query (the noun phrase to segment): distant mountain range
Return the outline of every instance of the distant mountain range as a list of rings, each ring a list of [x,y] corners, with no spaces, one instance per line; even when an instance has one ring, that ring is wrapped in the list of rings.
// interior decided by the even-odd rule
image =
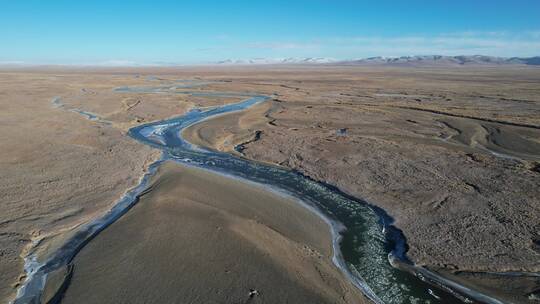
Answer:
[[[490,66],[513,65],[525,65],[540,66],[540,56],[523,58],[521,57],[499,57],[478,55],[466,56],[423,55],[425,56],[378,57],[373,57],[361,59],[349,60],[337,60],[329,58],[310,57],[306,58],[291,58],[275,59],[259,58],[244,60],[225,60],[216,63],[222,65],[254,65],[277,64],[324,64],[347,65],[384,66],[456,66]]]
[[[451,66],[470,65],[481,66],[514,65],[540,65],[540,57],[531,57],[527,58],[513,57],[509,58],[477,55],[469,56],[452,56],[431,55],[427,56],[417,56],[387,57],[374,57],[363,59],[340,62],[343,64],[368,65],[406,65],[417,66],[421,65],[428,66]]]
[[[373,57],[360,59],[340,60],[322,57],[312,57],[264,58],[242,59],[237,60],[229,59],[217,62],[202,64],[205,65],[284,65],[288,64],[295,65],[335,65],[358,66],[395,66],[428,67],[475,66],[540,66],[540,56],[532,57],[499,57],[478,55],[464,56],[421,55],[423,56],[379,57]],[[160,62],[140,63],[123,60],[111,60],[102,62],[94,63],[62,64],[40,64],[21,61],[0,61],[0,67],[19,68],[38,66],[54,66],[56,65],[78,67],[76,66],[89,67],[93,66],[100,67],[139,67],[162,66],[183,66],[187,64],[171,62]]]

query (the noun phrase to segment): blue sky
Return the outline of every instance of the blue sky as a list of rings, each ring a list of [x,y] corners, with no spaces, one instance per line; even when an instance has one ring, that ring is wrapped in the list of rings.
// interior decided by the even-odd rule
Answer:
[[[391,56],[437,54],[447,55],[476,54],[503,56],[529,56],[540,55],[540,0],[488,1],[461,0],[447,1],[336,1],[110,1],[20,0],[14,1],[0,0],[0,62],[83,64],[108,64],[205,63],[228,59],[307,57],[326,57],[338,59],[349,59],[376,56]]]

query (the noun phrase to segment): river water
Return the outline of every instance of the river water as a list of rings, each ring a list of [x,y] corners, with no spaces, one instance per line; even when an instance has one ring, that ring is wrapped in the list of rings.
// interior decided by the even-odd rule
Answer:
[[[328,222],[332,228],[334,252],[333,263],[359,288],[375,303],[460,303],[472,301],[448,288],[426,270],[415,268],[406,256],[406,242],[401,232],[392,225],[392,220],[384,211],[356,198],[350,197],[332,186],[319,183],[288,169],[252,161],[226,153],[217,152],[194,146],[181,137],[182,130],[194,124],[215,116],[245,109],[267,100],[268,96],[246,93],[231,93],[191,91],[185,89],[203,85],[195,81],[164,86],[146,87],[121,87],[115,91],[149,94],[186,94],[213,97],[245,97],[244,101],[203,110],[195,109],[179,117],[141,125],[129,130],[129,135],[140,142],[163,151],[163,159],[153,164],[139,185],[130,191],[106,214],[83,226],[61,247],[44,262],[38,263],[35,256],[29,255],[26,259],[25,267],[28,277],[19,290],[15,303],[39,303],[48,273],[68,267],[75,256],[92,238],[125,213],[137,202],[137,197],[147,186],[147,181],[162,161],[167,159],[217,172],[232,178],[237,178],[261,184],[270,190],[292,196],[316,212]],[[497,301],[471,291],[471,295],[486,302],[497,303]],[[410,271],[399,270],[405,268]]]

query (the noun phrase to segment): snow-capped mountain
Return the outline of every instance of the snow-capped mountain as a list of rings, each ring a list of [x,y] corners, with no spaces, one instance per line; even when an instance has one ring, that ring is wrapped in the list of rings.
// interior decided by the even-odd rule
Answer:
[[[230,59],[217,62],[217,64],[224,65],[255,65],[278,64],[327,64],[350,65],[370,65],[409,66],[488,66],[511,65],[540,65],[540,56],[536,57],[523,58],[519,57],[499,57],[478,55],[466,56],[421,55],[421,56],[382,57],[374,57],[351,60],[338,60],[330,58],[318,57],[296,58],[259,58],[234,60]]]
[[[374,57],[356,60],[341,61],[340,64],[365,65],[383,65],[406,66],[460,66],[464,65],[485,66],[512,65],[540,65],[540,57],[521,58],[517,57],[513,57],[509,58],[479,55],[465,56],[453,56],[431,55],[426,55],[422,56],[412,56],[390,57]]]
[[[218,64],[229,65],[248,65],[252,64],[256,65],[273,64],[316,64],[329,63],[336,62],[336,60],[331,58],[316,57],[298,58],[292,57],[287,58],[264,58],[242,59],[235,60],[229,59],[217,62]]]

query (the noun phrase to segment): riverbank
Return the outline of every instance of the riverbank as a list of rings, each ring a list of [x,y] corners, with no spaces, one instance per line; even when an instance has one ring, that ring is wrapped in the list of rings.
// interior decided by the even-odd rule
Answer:
[[[28,276],[23,267],[29,252],[36,253],[41,261],[54,251],[81,226],[108,211],[127,190],[137,185],[150,163],[159,158],[160,152],[137,143],[127,136],[126,132],[130,127],[146,122],[183,114],[191,108],[213,106],[238,101],[239,98],[220,97],[209,98],[186,95],[138,94],[124,94],[113,90],[118,87],[158,85],[154,81],[135,72],[126,74],[107,71],[72,70],[63,68],[53,72],[43,69],[36,68],[28,71],[0,71],[0,138],[3,153],[0,157],[0,237],[0,302],[4,303],[14,299],[17,290]],[[160,85],[175,86],[174,78],[171,82],[159,81]]]
[[[270,112],[273,104],[269,102],[265,102],[254,106],[251,108],[242,112],[230,113],[209,119],[202,123],[198,123],[183,130],[182,135],[187,141],[198,146],[211,148],[217,150],[227,152],[235,152],[235,147],[242,144],[253,141],[257,139],[257,130],[263,126],[268,120],[266,114]]]
[[[140,145],[126,138],[125,133],[130,127],[179,115],[194,107],[212,106],[236,101],[240,98],[223,98],[203,92],[237,92],[273,96],[272,100],[246,111],[218,117],[220,123],[209,121],[194,126],[201,145],[229,152],[238,144],[244,157],[291,168],[311,178],[334,186],[352,196],[362,198],[388,212],[405,235],[409,247],[408,256],[419,265],[460,278],[491,294],[494,288],[498,298],[526,302],[538,295],[540,284],[537,277],[521,279],[494,272],[538,272],[539,243],[536,228],[539,195],[538,132],[534,125],[538,125],[538,69],[389,69],[345,67],[284,67],[152,69],[86,70],[84,75],[63,71],[9,74],[2,82],[6,88],[0,95],[6,110],[1,117],[7,152],[0,160],[3,172],[1,197],[3,201],[0,234],[5,262],[1,266],[0,298],[11,296],[24,276],[17,279],[24,253],[21,249],[42,236],[61,231],[106,210],[142,173],[147,154]],[[173,92],[178,79],[195,78],[210,81],[198,97]],[[357,259],[377,266],[375,271],[387,284],[378,285],[388,297],[393,298],[386,290],[399,285],[399,281],[385,280],[393,277],[370,259],[387,255],[384,251]],[[58,95],[67,109],[77,109],[98,116],[104,120],[87,120],[85,116],[54,107],[50,99]],[[379,231],[362,243],[350,238],[354,252],[364,252],[363,244],[375,244],[381,239]],[[131,92],[113,89],[117,87],[159,87],[165,87],[160,94],[151,94],[142,89]],[[241,174],[254,175],[249,164]],[[163,76],[147,79],[141,72]],[[253,115],[253,110],[264,105],[269,107]],[[214,159],[197,159],[211,165]],[[291,179],[291,185],[298,185],[299,180]],[[509,286],[509,294],[499,286]],[[354,234],[365,236],[361,229]],[[353,214],[352,209],[342,214]]]
[[[173,162],[167,162],[159,168],[158,172],[151,180],[149,189],[129,212],[101,233],[81,250],[73,262],[74,272],[62,303],[98,303],[126,301],[131,302],[192,302],[207,303],[224,301],[235,303],[274,303],[278,302],[317,303],[367,303],[364,297],[332,263],[332,241],[329,227],[320,217],[292,200],[281,197],[264,189],[199,169],[182,166]]]
[[[506,276],[506,272],[539,272],[538,255],[540,250],[536,228],[536,217],[540,214],[538,162],[540,158],[540,136],[538,116],[534,115],[540,104],[533,83],[539,83],[539,70],[485,69],[437,70],[391,69],[352,71],[339,71],[328,69],[339,74],[305,75],[305,79],[283,70],[274,74],[245,76],[232,84],[237,90],[257,87],[261,92],[276,92],[271,111],[264,113],[265,122],[247,127],[258,136],[235,141],[234,130],[239,129],[237,122],[232,128],[223,124],[226,119],[205,121],[186,130],[184,134],[189,140],[212,149],[227,151],[217,144],[225,138],[231,142],[243,142],[241,151],[246,158],[288,167],[319,181],[331,184],[353,196],[362,198],[387,211],[396,221],[395,225],[405,233],[409,247],[408,256],[416,263],[505,301],[526,303],[539,296],[540,282],[538,277]],[[254,114],[250,110],[234,114],[237,121]],[[240,77],[231,72],[231,78]]]
[[[14,298],[17,289],[26,277],[23,268],[25,256],[38,242],[45,251],[53,248],[62,237],[59,233],[69,231],[105,211],[128,189],[136,185],[145,170],[145,166],[160,155],[156,151],[138,144],[129,138],[120,130],[89,120],[78,114],[56,108],[51,101],[57,96],[84,98],[81,89],[86,88],[95,92],[104,91],[125,83],[142,83],[133,77],[117,78],[107,75],[98,76],[27,73],[0,73],[0,141],[2,148],[0,159],[0,264],[0,303],[6,303]]]

